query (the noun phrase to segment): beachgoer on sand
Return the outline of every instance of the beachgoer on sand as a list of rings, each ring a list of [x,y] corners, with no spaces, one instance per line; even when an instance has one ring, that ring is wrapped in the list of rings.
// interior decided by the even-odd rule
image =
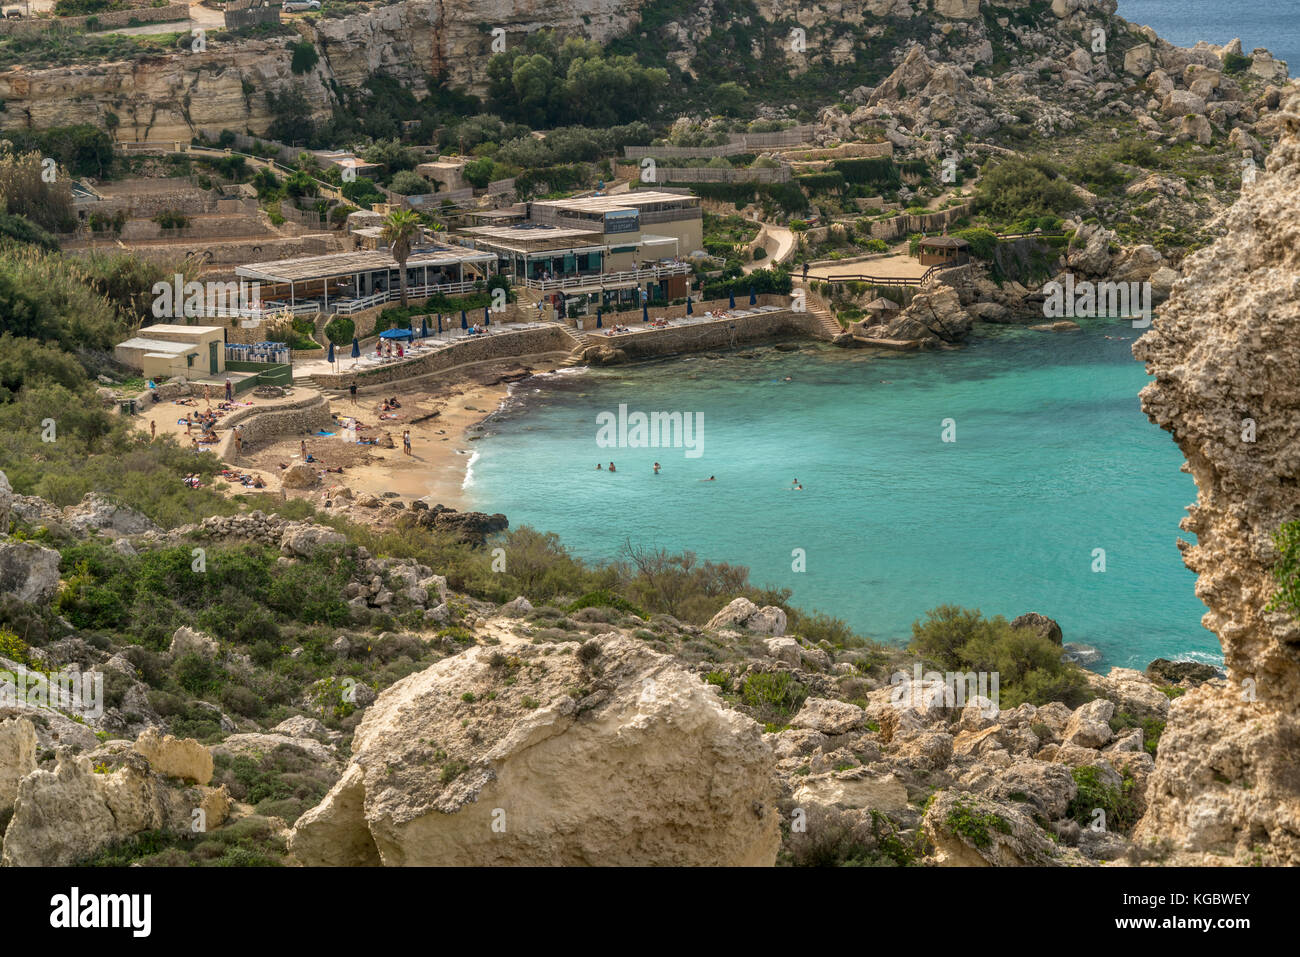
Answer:
[[[225,400],[229,403],[232,399],[232,382],[227,378],[224,383],[225,393]]]
[[[411,439],[409,430],[405,430],[403,433],[403,446],[404,454],[408,455],[408,456],[412,454]]]
[[[150,424],[151,442],[156,436],[156,423],[154,420],[150,420]]]
[[[354,380],[350,385],[350,395],[352,404],[356,406],[357,389],[357,385]]]

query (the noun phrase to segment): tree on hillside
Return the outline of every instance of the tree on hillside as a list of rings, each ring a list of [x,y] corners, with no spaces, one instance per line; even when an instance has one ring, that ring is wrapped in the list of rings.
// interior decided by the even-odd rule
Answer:
[[[420,220],[415,212],[407,210],[399,210],[391,213],[384,220],[381,235],[382,240],[389,245],[391,255],[399,266],[399,274],[402,308],[408,307],[407,290],[406,263],[414,243],[419,236]]]

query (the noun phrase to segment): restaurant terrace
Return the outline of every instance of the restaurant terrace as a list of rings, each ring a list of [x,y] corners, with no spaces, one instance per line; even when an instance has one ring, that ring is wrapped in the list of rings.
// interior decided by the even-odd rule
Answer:
[[[351,314],[400,297],[399,268],[388,251],[362,250],[352,252],[255,263],[235,267],[238,277],[259,283],[260,303],[246,309],[221,311],[217,314],[258,318],[285,312],[296,314],[326,313]],[[422,299],[436,294],[457,295],[475,291],[475,284],[497,273],[497,254],[454,245],[427,242],[413,248],[406,265],[408,296]]]

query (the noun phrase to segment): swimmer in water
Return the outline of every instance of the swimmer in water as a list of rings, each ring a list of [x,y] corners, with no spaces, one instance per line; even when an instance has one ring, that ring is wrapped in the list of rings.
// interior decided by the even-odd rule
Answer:
[[[653,465],[653,472],[655,475],[659,474],[661,466],[657,461]]]
[[[597,470],[603,470],[602,464],[598,463],[597,462],[596,469]]]
[[[610,461],[608,470],[611,474],[616,471],[615,464]]]
[[[711,475],[708,479],[703,481],[712,482],[716,480],[715,476]]]

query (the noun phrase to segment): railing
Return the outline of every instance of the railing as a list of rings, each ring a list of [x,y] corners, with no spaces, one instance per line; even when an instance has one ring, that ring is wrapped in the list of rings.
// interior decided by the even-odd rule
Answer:
[[[883,287],[909,287],[929,285],[939,271],[969,264],[968,262],[936,264],[930,266],[920,277],[895,277],[875,276],[867,274],[843,274],[821,277],[810,277],[810,281],[831,283],[848,282],[860,282]]]
[[[522,282],[528,288],[540,291],[552,291],[600,286],[609,287],[631,282],[638,283],[642,280],[656,279],[668,276],[690,274],[691,266],[682,262],[676,264],[609,273],[598,273],[582,276],[566,277],[546,280],[526,279]]]

